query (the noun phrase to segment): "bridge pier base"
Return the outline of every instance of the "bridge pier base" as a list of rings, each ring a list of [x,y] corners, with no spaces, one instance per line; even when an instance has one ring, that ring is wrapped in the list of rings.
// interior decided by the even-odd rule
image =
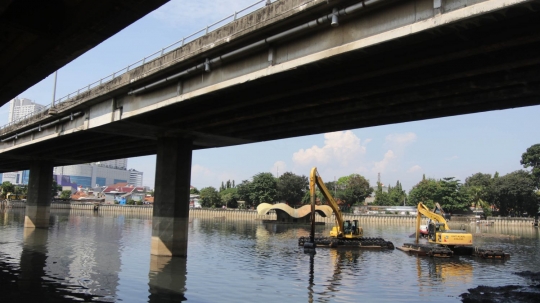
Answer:
[[[156,164],[155,191],[155,196],[153,208],[153,224],[151,244],[151,254],[157,256],[172,256],[187,257],[187,251],[189,212],[190,179],[191,175],[192,147],[192,140],[188,139],[172,137],[159,137],[158,142]]]
[[[49,224],[51,199],[52,179],[53,166],[51,161],[37,161],[31,164],[29,180],[26,206],[24,226],[30,228],[48,228]]]

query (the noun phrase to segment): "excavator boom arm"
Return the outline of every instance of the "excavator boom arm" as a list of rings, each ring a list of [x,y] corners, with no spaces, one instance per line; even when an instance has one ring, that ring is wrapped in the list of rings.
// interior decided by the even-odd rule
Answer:
[[[337,228],[338,228],[338,234],[342,234],[343,220],[342,214],[336,202],[325,185],[322,179],[319,175],[316,167],[313,167],[310,174],[310,192],[312,199],[313,204],[315,200],[316,190],[316,186],[317,186],[327,201],[329,206],[331,207],[335,215]]]
[[[444,225],[445,230],[449,230],[450,229],[444,217],[431,211],[421,202],[419,202],[417,209],[418,213],[417,214],[416,238],[416,242],[418,242],[421,217],[423,215],[428,218],[439,223],[445,224]]]

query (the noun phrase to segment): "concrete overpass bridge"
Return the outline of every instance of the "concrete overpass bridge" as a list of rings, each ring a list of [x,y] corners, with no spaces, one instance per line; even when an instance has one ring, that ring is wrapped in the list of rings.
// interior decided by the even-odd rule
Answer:
[[[0,172],[31,168],[30,189],[35,189],[35,198],[50,189],[50,171],[53,166],[157,154],[156,181],[152,253],[159,255],[186,255],[187,223],[191,154],[193,150],[271,140],[341,130],[540,104],[540,2],[527,0],[279,0],[139,67],[129,70],[110,81],[88,89],[38,115],[0,129]],[[27,226],[47,226],[47,200],[44,196],[27,202]]]

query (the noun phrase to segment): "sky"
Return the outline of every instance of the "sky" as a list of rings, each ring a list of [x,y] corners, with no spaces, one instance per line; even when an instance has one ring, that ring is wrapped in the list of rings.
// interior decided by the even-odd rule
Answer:
[[[358,129],[229,147],[193,151],[191,184],[199,189],[209,186],[218,187],[227,180],[234,180],[238,184],[262,172],[270,172],[277,176],[287,172],[308,176],[311,168],[315,165],[324,181],[329,181],[355,173],[366,177],[375,187],[379,172],[382,184],[393,186],[399,180],[407,191],[420,181],[423,175],[430,178],[454,177],[464,182],[466,178],[477,172],[493,174],[497,171],[502,175],[524,168],[520,165],[521,156],[531,145],[540,143],[540,106],[520,108]],[[59,70],[56,95],[58,99],[149,55],[257,1],[254,0],[172,0],[84,54]],[[46,105],[51,104],[53,91],[53,73],[18,96]],[[143,184],[154,189],[155,169],[155,155],[128,159],[128,167],[144,172]],[[0,125],[7,124],[9,103],[0,108]]]

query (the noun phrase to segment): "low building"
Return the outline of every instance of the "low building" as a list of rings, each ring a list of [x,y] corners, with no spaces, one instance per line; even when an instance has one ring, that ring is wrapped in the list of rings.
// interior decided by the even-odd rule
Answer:
[[[105,199],[104,203],[113,204],[116,202],[120,204],[125,204],[127,201],[132,200],[144,202],[146,195],[146,191],[144,187],[137,187],[130,185],[126,183],[120,183],[109,186],[106,186],[101,193]]]

